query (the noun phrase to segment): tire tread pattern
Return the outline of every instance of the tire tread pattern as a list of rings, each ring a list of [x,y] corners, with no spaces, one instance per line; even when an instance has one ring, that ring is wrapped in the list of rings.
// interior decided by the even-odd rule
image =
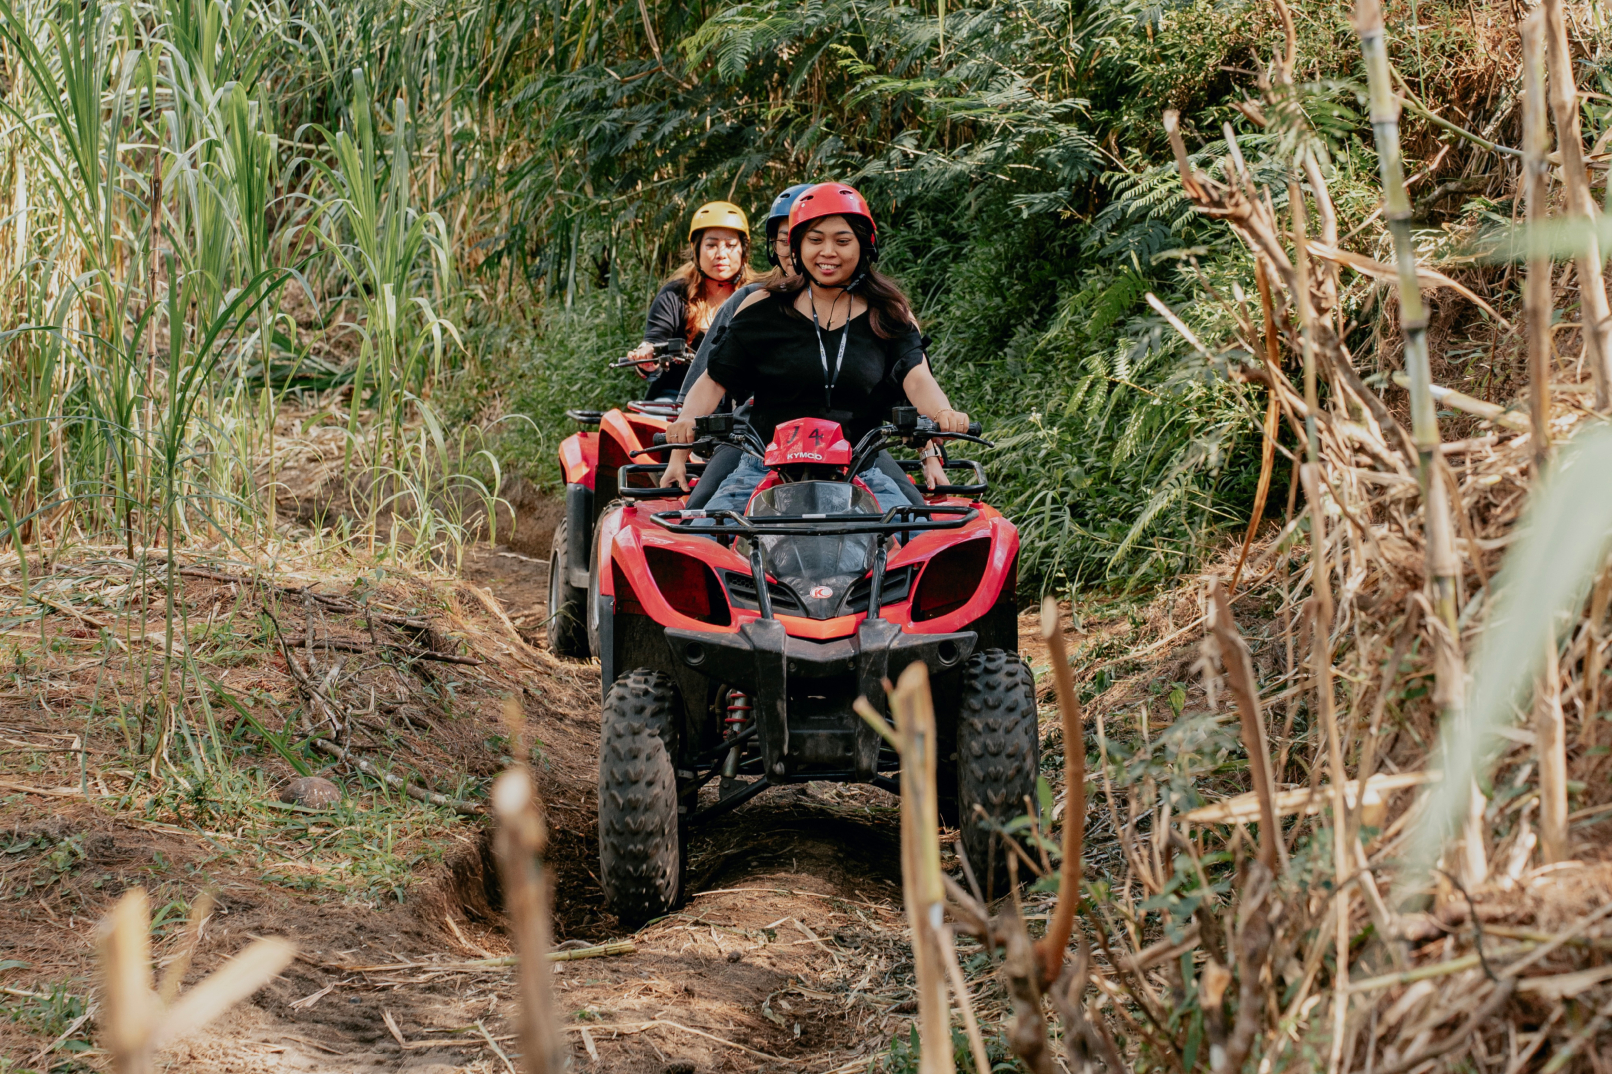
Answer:
[[[994,860],[995,890],[1003,891],[1006,877],[1004,850],[990,854],[991,831],[974,810],[977,803],[998,823],[1022,814],[1026,794],[1034,800],[1039,762],[1039,737],[1033,675],[1017,654],[989,648],[972,656],[966,667],[959,709],[957,734],[959,803],[963,848],[981,884],[987,883],[987,863]]]
[[[550,650],[559,657],[586,659],[590,655],[586,624],[587,610],[587,591],[571,586],[567,578],[568,520],[562,520],[555,529],[551,546],[547,637]]]
[[[684,860],[674,764],[674,714],[680,710],[674,680],[662,673],[639,668],[616,680],[605,699],[601,730],[598,814],[601,874],[607,900],[625,927],[634,928],[673,909],[680,896]]]

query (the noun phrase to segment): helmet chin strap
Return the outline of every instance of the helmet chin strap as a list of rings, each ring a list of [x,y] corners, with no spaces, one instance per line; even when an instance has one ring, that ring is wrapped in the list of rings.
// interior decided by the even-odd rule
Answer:
[[[824,283],[813,275],[809,267],[802,264],[801,268],[808,281],[808,286],[814,285],[829,288],[837,288],[848,295],[861,285],[868,277],[868,270],[864,263],[865,259],[860,256],[852,277],[848,282],[842,285],[833,285]]]

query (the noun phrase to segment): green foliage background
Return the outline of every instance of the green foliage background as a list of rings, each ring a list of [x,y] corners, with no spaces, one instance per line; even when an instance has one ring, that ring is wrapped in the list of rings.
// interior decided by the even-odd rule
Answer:
[[[1231,105],[1257,95],[1253,84],[1283,40],[1273,7],[1211,0],[1153,5],[1127,0],[1021,0],[967,5],[768,1],[736,4],[648,5],[586,3],[542,26],[534,63],[507,105],[532,139],[530,155],[509,171],[509,224],[488,260],[535,297],[536,330],[511,338],[503,381],[510,405],[536,421],[510,449],[526,472],[554,481],[553,445],[569,431],[559,415],[566,405],[614,405],[631,396],[635,381],[600,375],[598,365],[633,342],[656,278],[675,264],[685,215],[706,198],[732,196],[757,215],[784,184],[835,177],[858,184],[877,210],[889,269],[914,297],[940,378],[958,405],[982,419],[999,446],[987,454],[999,504],[1022,526],[1025,574],[1047,585],[1142,583],[1186,568],[1229,527],[1246,523],[1258,469],[1257,405],[1190,348],[1142,300],[1152,290],[1214,346],[1227,337],[1222,301],[1233,281],[1253,293],[1250,263],[1227,230],[1187,212],[1159,120],[1164,107],[1177,107],[1205,168],[1226,152],[1218,127],[1233,121],[1245,152],[1282,192],[1292,136],[1264,135]],[[1376,206],[1374,158],[1349,85],[1360,54],[1343,5],[1297,8],[1303,136],[1322,139],[1334,163],[1340,214],[1359,218]],[[1427,4],[1423,25],[1456,26],[1458,11]],[[1413,44],[1442,54],[1472,43],[1426,36]]]
[[[879,213],[885,264],[914,297],[942,383],[1000,444],[987,455],[997,503],[1022,526],[1024,575],[1047,585],[1137,585],[1180,572],[1247,517],[1256,475],[1258,401],[1225,378],[1234,293],[1252,291],[1248,259],[1226,228],[1188,213],[1159,124],[1163,109],[1178,108],[1200,168],[1216,170],[1226,122],[1281,206],[1297,139],[1320,146],[1343,229],[1362,223],[1378,202],[1369,132],[1355,111],[1358,48],[1342,5],[1295,4],[1299,85],[1264,130],[1240,111],[1284,40],[1275,7],[1241,0],[917,0],[657,0],[359,0],[347,5],[219,0],[0,0],[4,106],[14,122],[0,141],[0,180],[16,192],[0,233],[8,324],[34,326],[8,336],[0,419],[29,433],[0,456],[0,487],[20,530],[69,501],[92,529],[155,532],[164,502],[223,503],[258,526],[273,417],[286,394],[345,423],[345,470],[367,470],[369,528],[404,501],[420,505],[411,540],[434,549],[464,527],[431,511],[467,489],[483,499],[502,477],[494,458],[552,488],[566,407],[619,405],[639,384],[603,365],[635,341],[656,282],[679,261],[688,212],[715,196],[738,200],[758,218],[778,188],[832,177],[858,184]],[[1387,11],[1395,61],[1434,107],[1477,99],[1501,121],[1516,98],[1471,62],[1485,53],[1479,23],[1505,8],[1403,0]],[[157,445],[140,415],[167,391],[151,374],[195,369],[193,410],[176,411]],[[1143,300],[1150,291],[1174,308],[1215,355],[1191,349]],[[1413,166],[1442,147],[1412,121],[1406,124]],[[1357,327],[1350,347],[1368,365],[1379,340]],[[260,310],[239,298],[255,279],[275,286]],[[183,346],[156,362],[147,342],[165,332]],[[194,303],[162,304],[170,279],[194,290]],[[63,349],[80,319],[92,329]],[[1607,119],[1587,102],[1591,129]]]

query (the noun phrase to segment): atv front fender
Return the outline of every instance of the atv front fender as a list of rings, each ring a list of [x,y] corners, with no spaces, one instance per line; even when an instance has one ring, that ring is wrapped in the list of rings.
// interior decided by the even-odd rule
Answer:
[[[909,664],[922,661],[932,677],[968,661],[979,639],[975,631],[940,634],[904,633],[899,626],[884,619],[863,620],[855,636],[820,642],[788,635],[782,622],[775,619],[758,619],[742,624],[736,634],[666,628],[665,634],[674,664],[752,694],[765,770],[771,778],[789,775],[791,755],[788,703],[791,679],[825,679],[854,675],[858,689],[882,714],[886,712],[883,680],[896,678]],[[855,734],[854,770],[857,781],[870,781],[876,773],[881,739],[877,731],[852,714],[853,697],[844,697],[844,708]]]

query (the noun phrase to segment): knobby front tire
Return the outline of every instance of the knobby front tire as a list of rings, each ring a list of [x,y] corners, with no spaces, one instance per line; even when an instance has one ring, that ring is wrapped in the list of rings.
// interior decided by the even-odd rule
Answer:
[[[680,899],[685,862],[683,831],[679,819],[675,765],[675,726],[681,703],[672,679],[663,673],[637,668],[616,680],[604,700],[601,734],[598,816],[601,874],[607,900],[625,928],[634,929],[674,908]]]
[[[1039,739],[1033,675],[1016,654],[989,648],[972,656],[965,668],[957,726],[958,790],[962,848],[981,886],[1005,894],[1008,879],[1007,856],[1012,851],[999,844],[993,847],[993,820],[998,826],[1025,813],[1026,795],[1034,803],[1039,759]]]

